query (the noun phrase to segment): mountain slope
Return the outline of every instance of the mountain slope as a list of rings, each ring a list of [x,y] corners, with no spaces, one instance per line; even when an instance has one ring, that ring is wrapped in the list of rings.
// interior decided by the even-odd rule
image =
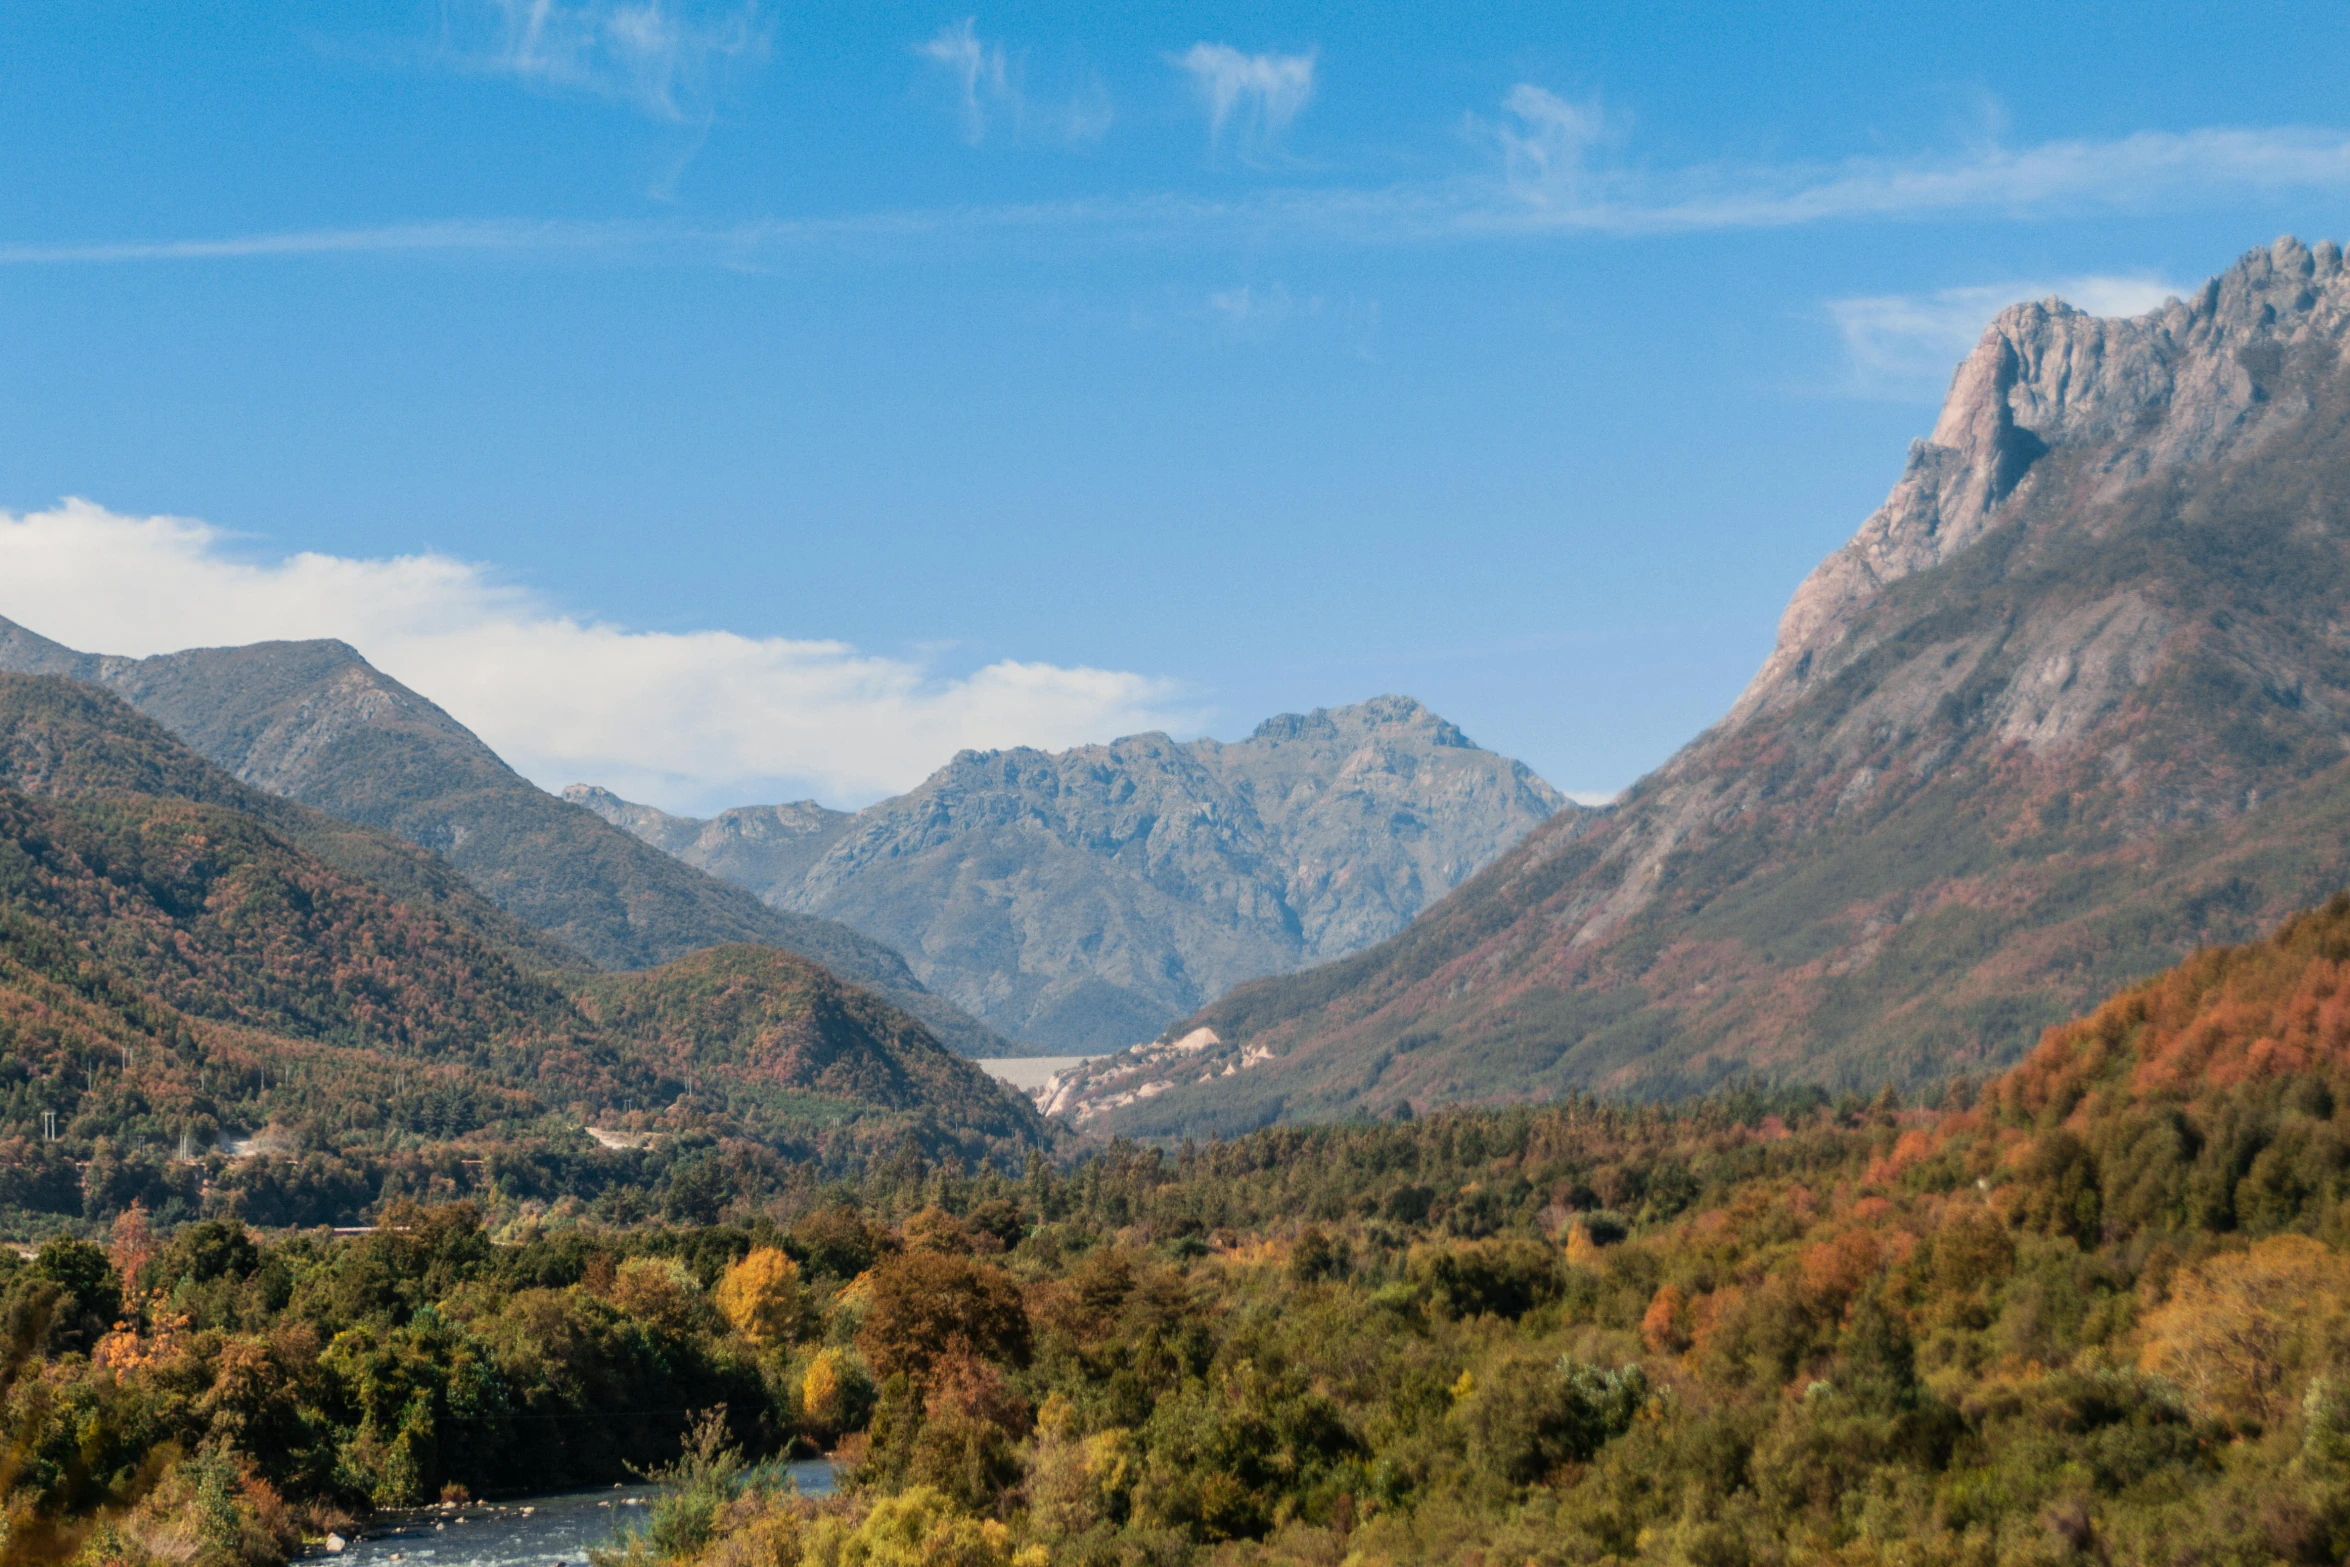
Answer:
[[[600,975],[571,987],[583,1013],[607,1031],[639,1043],[674,1072],[703,1072],[727,1081],[801,1091],[889,1109],[971,1120],[996,1137],[1022,1143],[1040,1141],[1038,1121],[1025,1097],[1007,1091],[977,1066],[940,1048],[912,1018],[804,960],[765,947],[737,946],[705,950],[646,974]]]
[[[13,1138],[57,1119],[55,1144],[0,1143],[0,1206],[17,1164],[112,1158],[106,1150],[179,1145],[203,1155],[221,1138],[275,1126],[280,1143],[359,1163],[461,1143],[475,1156],[538,1148],[557,1192],[589,1149],[584,1125],[624,1125],[641,1134],[746,1139],[821,1168],[910,1137],[936,1154],[972,1159],[1010,1158],[1043,1140],[1033,1108],[945,1050],[913,1019],[805,961],[768,948],[727,948],[627,977],[538,970],[489,938],[328,865],[226,801],[254,795],[115,698],[64,679],[0,676],[0,1114]],[[713,973],[724,975],[725,1007],[712,1003]]]
[[[739,889],[695,871],[530,784],[440,708],[385,676],[340,642],[268,643],[130,659],[78,653],[0,620],[0,669],[65,676],[110,688],[245,783],[432,850],[505,911],[605,967],[644,968],[720,943],[759,942],[797,952],[911,1011],[952,1047],[973,1054],[994,1053],[1002,1043],[968,1016],[925,990],[896,952],[835,922],[767,907]]]
[[[240,812],[266,825],[270,831],[349,877],[363,880],[544,967],[584,967],[586,959],[493,905],[440,858],[389,833],[354,824],[239,782],[222,769],[187,750],[158,724],[100,690],[66,677],[0,674],[0,783],[31,794],[65,797],[120,793],[166,796]]]
[[[1772,656],[1730,713],[1605,815],[1546,826],[1383,948],[1329,968],[1244,988],[1191,1020],[1215,1041],[1156,1063],[1112,1062],[1063,1087],[1066,1106],[1120,1129],[1165,1132],[1457,1099],[1513,1098],[1582,1088],[1680,1094],[1747,1072],[1840,1083],[1917,1082],[2014,1060],[2043,1025],[2206,942],[2238,940],[2350,879],[2350,401],[2350,283],[2337,248],[2279,241],[2185,300],[2133,321],[2097,320],[2052,300],[2005,311],[1959,371],[1932,440],[1917,443],[1886,505],[1794,595]]]
[[[1275,718],[1235,745],[1144,735],[1052,755],[1032,749],[962,753],[912,792],[849,816],[807,803],[735,810],[707,823],[675,818],[580,785],[565,795],[698,866],[751,887],[774,904],[840,920],[899,948],[925,982],[1001,1030],[1046,1049],[1097,1050],[1132,1043],[1239,982],[1357,950],[1399,929],[1417,912],[1555,812],[1580,813],[1521,764],[1475,747],[1454,727],[1408,698],[1383,697],[1354,706]]]

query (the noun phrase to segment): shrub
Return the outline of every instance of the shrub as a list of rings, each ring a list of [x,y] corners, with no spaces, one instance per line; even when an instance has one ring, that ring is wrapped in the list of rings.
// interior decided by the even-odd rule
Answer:
[[[1522,1354],[1504,1358],[1472,1378],[1472,1389],[1456,1411],[1467,1432],[1471,1457],[1499,1478],[1514,1484],[1529,1483],[1568,1463],[1586,1461],[1629,1426],[1648,1396],[1648,1380],[1637,1365],[1625,1365],[1609,1373],[1565,1357],[1554,1362]]]

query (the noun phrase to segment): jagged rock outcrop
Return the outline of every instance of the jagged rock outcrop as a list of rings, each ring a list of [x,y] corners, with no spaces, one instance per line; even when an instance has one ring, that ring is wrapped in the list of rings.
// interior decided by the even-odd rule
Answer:
[[[1729,714],[1601,817],[1546,825],[1380,949],[1236,992],[1176,1026],[1220,1041],[1146,1085],[1114,1058],[1058,1086],[1064,1104],[1121,1131],[1212,1131],[1282,1118],[1600,1088],[1648,1095],[1695,1091],[1748,1071],[1846,1084],[1921,1083],[2014,1059],[2043,1025],[2209,941],[2237,941],[2350,881],[2350,277],[2338,247],[2279,240],[2186,299],[2130,321],[2099,320],[2052,300],[2007,309],[1962,366],[1931,438],[1914,446],[1886,504],[1795,592],[1773,653]]]
[[[1034,749],[962,753],[911,793],[849,816],[806,803],[734,810],[706,823],[668,816],[580,785],[566,795],[643,837],[786,908],[840,920],[902,950],[924,981],[998,1029],[1046,1050],[1084,1051],[1128,1045],[1239,982],[1356,951],[1401,929],[1413,915],[1554,813],[1583,814],[1521,764],[1473,746],[1459,730],[1408,697],[1382,697],[1355,706],[1271,719],[1237,744],[1143,735],[1051,755]]]
[[[701,873],[530,784],[438,706],[370,666],[352,647],[331,640],[194,650],[142,659],[79,653],[0,619],[0,671],[58,675],[111,689],[244,783],[431,850],[507,913],[606,968],[648,968],[721,943],[756,943],[796,953],[904,1008],[962,1054],[991,1055],[1007,1048],[999,1037],[924,987],[889,947],[833,921],[767,906],[737,887]]]
[[[1960,366],[1931,437],[1914,444],[1888,501],[1800,585],[1783,616],[1775,649],[1726,720],[1733,727],[1794,702],[1812,681],[1834,674],[1855,616],[1891,583],[1939,564],[1984,535],[2040,457],[2055,449],[2111,448],[2108,459],[2068,499],[2075,508],[2111,501],[2154,474],[2212,462],[2308,413],[2308,389],[2282,373],[2286,354],[2340,344],[2350,300],[2340,247],[2329,240],[2311,249],[2288,237],[2206,284],[2196,297],[2130,320],[2092,317],[2056,298],[2009,307]]]

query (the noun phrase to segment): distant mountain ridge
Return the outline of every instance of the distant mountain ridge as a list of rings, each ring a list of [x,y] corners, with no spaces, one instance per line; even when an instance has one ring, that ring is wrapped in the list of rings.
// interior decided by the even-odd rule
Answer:
[[[2339,247],[2286,240],[2251,254],[2189,298],[2131,320],[2099,320],[2052,299],[2003,311],[1961,367],[1931,438],[1915,443],[1886,503],[1794,593],[1774,651],[1730,713],[1604,814],[1548,823],[1385,945],[1326,967],[1242,987],[1177,1026],[1185,1047],[1095,1064],[1058,1085],[1057,1102],[1103,1128],[1148,1135],[1204,1133],[1280,1120],[1596,1089],[1651,1096],[1699,1091],[1746,1072],[1871,1088],[2007,1064],[2048,1024],[2206,944],[2239,941],[2350,883],[2350,275]]]
[[[1145,1038],[1236,983],[1352,952],[1386,936],[1546,819],[1586,814],[1520,763],[1474,746],[1457,728],[1409,697],[1386,696],[1346,707],[1273,718],[1236,744],[1145,734],[1054,754],[1029,748],[961,753],[912,792],[851,815],[806,803],[740,808],[705,822],[671,816],[580,784],[565,796],[691,863],[750,888],[775,905],[839,920],[899,948],[926,983],[1001,1031],[1048,1050],[1103,1050]]]
[[[0,671],[59,675],[112,690],[243,782],[437,853],[504,911],[602,967],[648,968],[721,943],[766,943],[810,959],[917,1016],[951,1048],[972,1056],[1004,1053],[1006,1043],[966,1014],[925,989],[894,950],[835,922],[767,906],[738,888],[702,874],[527,782],[446,712],[376,669],[340,641],[281,642],[187,651],[141,659],[80,653],[0,619]]]
[[[717,877],[765,897],[794,889],[856,821],[857,813],[830,809],[812,800],[731,808],[709,819],[682,817],[626,800],[601,787],[574,783],[563,790],[563,798],[591,811],[651,845]]]

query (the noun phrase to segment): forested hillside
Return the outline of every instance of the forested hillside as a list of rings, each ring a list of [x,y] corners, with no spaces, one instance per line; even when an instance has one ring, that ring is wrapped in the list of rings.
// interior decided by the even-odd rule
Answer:
[[[609,1201],[617,1213],[701,1212],[712,1181],[802,1182],[900,1144],[982,1160],[1016,1157],[1043,1136],[1031,1107],[944,1049],[913,1020],[801,959],[769,948],[722,948],[644,974],[601,978],[493,939],[504,917],[421,869],[406,884],[442,900],[400,897],[310,854],[242,805],[303,826],[316,814],[253,795],[116,700],[59,678],[0,677],[0,1206],[20,1228],[108,1218],[136,1202],[164,1221],[223,1211],[270,1223],[349,1222],[388,1196],[466,1193],[507,1181],[547,1202]],[[415,863],[351,828],[321,834],[351,862]]]
[[[1576,1103],[1256,1134],[1167,1154],[1119,1145],[1073,1167],[975,1174],[906,1156],[827,1189],[718,1191],[719,1225],[625,1230],[539,1212],[502,1187],[476,1205],[388,1208],[376,1235],[337,1241],[204,1223],[163,1241],[135,1216],[113,1225],[110,1251],[63,1240],[5,1271],[0,1300],[51,1357],[10,1396],[27,1537],[105,1561],[267,1560],[329,1524],[435,1495],[596,1482],[674,1456],[671,1492],[624,1555],[633,1564],[1316,1563],[2338,1562],[2350,1543],[2350,900],[2338,900],[2247,949],[2208,952],[2050,1033],[2023,1065],[1926,1106],[1810,1092],[1736,1092],[1673,1108]],[[803,1503],[744,1465],[765,1454],[823,1448],[847,1464],[847,1495]],[[190,1460],[158,1474],[141,1456],[162,1449]]]

